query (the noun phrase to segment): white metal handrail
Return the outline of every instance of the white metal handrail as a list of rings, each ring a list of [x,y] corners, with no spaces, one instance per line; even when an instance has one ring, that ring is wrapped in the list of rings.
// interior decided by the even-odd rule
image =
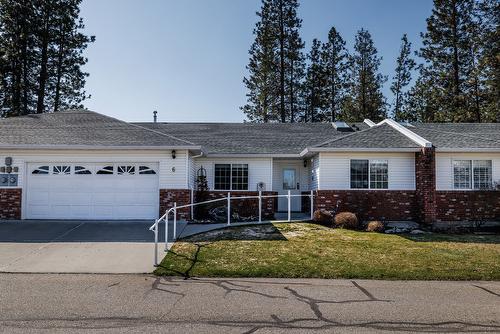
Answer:
[[[292,194],[289,189],[287,194],[277,195],[263,195],[260,190],[258,196],[231,196],[231,192],[228,192],[226,197],[194,203],[178,206],[176,202],[174,202],[174,206],[166,210],[165,214],[158,219],[156,219],[154,224],[148,229],[154,232],[155,245],[154,265],[158,267],[158,229],[160,221],[165,221],[165,252],[168,252],[168,229],[169,215],[173,212],[173,239],[177,240],[177,209],[191,208],[191,217],[193,217],[193,210],[194,206],[218,202],[223,201],[227,201],[227,225],[230,226],[231,222],[231,200],[252,199],[259,199],[259,218],[258,223],[262,222],[262,199],[271,198],[287,198],[287,221],[291,222],[291,198],[296,197],[310,197],[310,218],[313,219],[314,209],[314,192],[311,190],[309,194]]]

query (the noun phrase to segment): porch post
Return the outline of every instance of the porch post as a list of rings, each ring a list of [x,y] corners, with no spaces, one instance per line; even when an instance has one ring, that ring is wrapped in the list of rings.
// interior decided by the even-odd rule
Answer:
[[[291,190],[288,190],[287,201],[288,199],[288,222],[292,221],[291,220]]]
[[[230,192],[228,192],[227,199],[227,225],[230,225],[231,219],[231,196]]]
[[[177,226],[177,205],[175,201],[174,203],[174,215],[173,224],[174,222],[173,230],[174,240],[176,240],[177,236],[176,232]]]
[[[310,219],[313,220],[314,218],[314,199],[313,190],[311,190],[310,193]]]
[[[262,191],[259,191],[259,204],[258,208],[259,212],[259,223],[262,222]]]
[[[165,222],[165,252],[169,251],[168,250],[168,223],[169,217],[169,213],[168,210],[166,215]]]
[[[155,220],[154,238],[155,240],[154,253],[155,251],[154,258],[154,266],[157,267],[158,265],[158,225],[159,221],[157,220]]]
[[[194,190],[195,189],[191,188],[191,206],[190,208],[191,212],[190,216],[191,220],[194,220],[194,204],[193,206],[194,202]]]

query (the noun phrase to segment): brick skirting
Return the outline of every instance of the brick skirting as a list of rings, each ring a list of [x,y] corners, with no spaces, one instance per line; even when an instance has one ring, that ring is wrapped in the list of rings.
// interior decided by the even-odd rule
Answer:
[[[438,221],[496,221],[500,221],[500,191],[436,191],[436,217]]]
[[[176,203],[177,206],[186,205],[191,203],[191,191],[188,189],[160,189],[160,216],[161,216]],[[177,211],[178,213],[178,217],[182,219],[190,219],[190,208],[182,208]]]
[[[418,208],[415,191],[376,190],[319,190],[315,192],[314,204],[315,210],[322,209],[333,210],[339,200],[339,211],[349,211],[355,213],[360,220],[401,220],[414,221],[418,219]]]
[[[21,219],[21,213],[22,191],[20,188],[14,188],[10,189],[6,188],[7,189],[0,189],[0,219]]]

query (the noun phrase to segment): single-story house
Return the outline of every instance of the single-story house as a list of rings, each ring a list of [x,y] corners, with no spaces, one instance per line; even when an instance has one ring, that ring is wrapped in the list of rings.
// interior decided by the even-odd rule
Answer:
[[[0,120],[0,219],[155,219],[175,202],[179,205],[191,202],[198,172],[203,167],[206,173],[210,195],[214,197],[243,194],[256,194],[258,190],[273,194],[300,194],[313,192],[315,208],[332,208],[338,203],[340,209],[356,212],[361,219],[412,220],[425,222],[475,220],[500,220],[500,192],[496,184],[500,181],[500,124],[401,124],[389,119],[376,124],[370,120],[349,124],[344,122],[326,123],[258,124],[248,123],[129,123],[87,110],[71,110],[64,112],[22,116]],[[266,214],[287,209],[286,198],[267,200],[264,206]],[[292,211],[308,210],[308,198],[292,197]]]

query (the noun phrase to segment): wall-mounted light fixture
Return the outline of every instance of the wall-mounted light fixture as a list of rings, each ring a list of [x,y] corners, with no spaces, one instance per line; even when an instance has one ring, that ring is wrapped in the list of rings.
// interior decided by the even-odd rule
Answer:
[[[173,150],[171,152],[172,159],[175,159],[176,157],[176,152],[177,151]]]
[[[307,167],[307,160],[304,160],[303,162],[303,166],[306,167]]]

